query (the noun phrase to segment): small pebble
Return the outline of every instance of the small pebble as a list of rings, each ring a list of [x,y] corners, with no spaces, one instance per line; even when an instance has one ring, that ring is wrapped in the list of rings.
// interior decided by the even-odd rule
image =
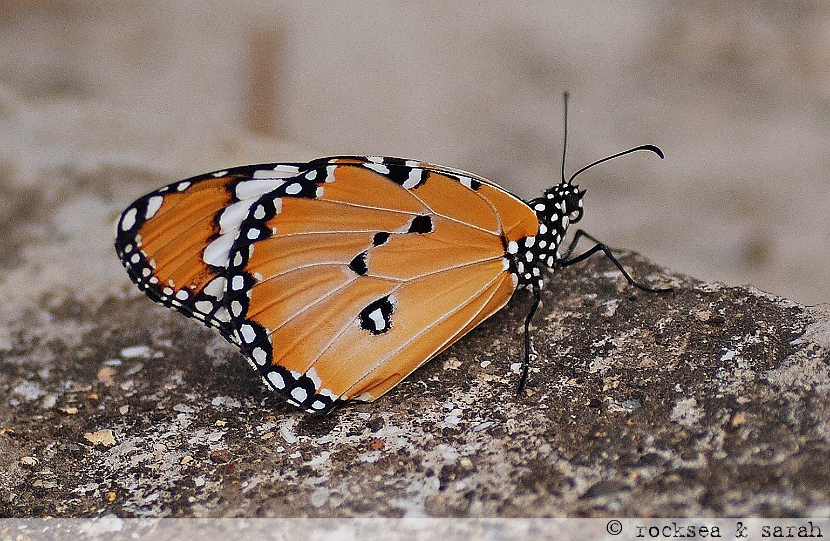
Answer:
[[[109,429],[103,429],[92,433],[85,433],[84,437],[94,445],[102,445],[106,447],[110,447],[115,445],[114,433]]]
[[[20,464],[23,466],[31,468],[36,467],[39,462],[36,457],[29,456],[25,456],[20,458]]]
[[[139,345],[125,348],[121,350],[121,356],[125,358],[150,357],[150,348],[145,345]]]
[[[231,461],[231,455],[229,451],[225,449],[218,449],[210,452],[210,460],[215,463],[227,463]]]

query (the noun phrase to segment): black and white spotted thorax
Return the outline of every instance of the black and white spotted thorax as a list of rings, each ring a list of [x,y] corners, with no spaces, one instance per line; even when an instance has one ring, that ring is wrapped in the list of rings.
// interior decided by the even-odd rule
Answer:
[[[563,257],[559,248],[570,224],[578,222],[583,215],[583,198],[585,191],[580,191],[577,186],[567,182],[563,182],[544,192],[542,197],[536,198],[526,202],[536,214],[539,224],[538,235],[509,243],[506,251],[510,257],[510,270],[518,276],[520,286],[543,288],[545,267],[555,269],[559,260]]]

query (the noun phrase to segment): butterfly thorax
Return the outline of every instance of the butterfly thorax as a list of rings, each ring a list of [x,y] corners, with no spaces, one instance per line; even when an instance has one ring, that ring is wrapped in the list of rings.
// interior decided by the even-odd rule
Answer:
[[[537,236],[523,238],[513,246],[508,246],[508,253],[513,254],[512,266],[519,279],[519,285],[542,288],[543,283],[543,267],[556,268],[556,263],[561,257],[559,247],[569,225],[580,220],[583,213],[583,204],[582,199],[585,192],[579,190],[577,186],[567,182],[563,182],[546,191],[541,197],[530,200],[528,204],[536,214],[539,225]]]

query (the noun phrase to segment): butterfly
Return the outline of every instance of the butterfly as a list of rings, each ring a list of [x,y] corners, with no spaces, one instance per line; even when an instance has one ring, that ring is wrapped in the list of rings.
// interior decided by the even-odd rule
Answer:
[[[594,162],[565,179],[563,158],[561,182],[537,198],[526,202],[491,181],[464,171],[401,158],[344,156],[322,158],[302,163],[272,163],[234,167],[175,182],[141,197],[124,210],[117,224],[115,248],[132,281],[154,301],[217,329],[225,339],[236,345],[269,387],[290,403],[311,412],[325,412],[348,400],[373,401],[503,307],[519,287],[532,289],[534,301],[525,321],[525,355],[519,387],[525,386],[530,353],[530,323],[540,301],[546,270],[564,268],[601,251],[611,259],[629,283],[647,291],[663,291],[634,282],[606,246],[579,229],[567,249],[559,250],[568,227],[582,218],[584,193],[571,181],[582,171],[613,158],[636,151],[663,152],[653,145],[642,145]],[[578,241],[584,237],[596,243],[591,249],[571,258]]]

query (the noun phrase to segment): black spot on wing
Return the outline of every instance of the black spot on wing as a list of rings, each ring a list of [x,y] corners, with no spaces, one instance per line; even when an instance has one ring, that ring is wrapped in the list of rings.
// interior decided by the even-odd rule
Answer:
[[[349,267],[357,274],[362,276],[367,274],[368,270],[366,259],[367,259],[367,253],[364,251],[359,254],[349,263]]]
[[[378,246],[382,245],[386,243],[390,237],[390,233],[386,232],[377,232],[373,237],[373,246]]]
[[[427,181],[429,175],[428,171],[420,167],[414,167],[403,165],[388,164],[385,160],[384,164],[388,167],[389,172],[385,176],[394,182],[409,190],[415,189],[423,184]]]
[[[396,157],[391,157],[387,156],[382,159],[382,163],[392,166],[406,166],[407,159]]]
[[[413,219],[407,232],[412,233],[422,234],[429,233],[433,231],[433,225],[432,220],[430,216],[419,215],[414,218]]]
[[[369,332],[374,335],[382,334],[386,332],[391,328],[392,324],[391,318],[395,307],[388,295],[369,304],[359,313],[358,320],[360,328]]]

